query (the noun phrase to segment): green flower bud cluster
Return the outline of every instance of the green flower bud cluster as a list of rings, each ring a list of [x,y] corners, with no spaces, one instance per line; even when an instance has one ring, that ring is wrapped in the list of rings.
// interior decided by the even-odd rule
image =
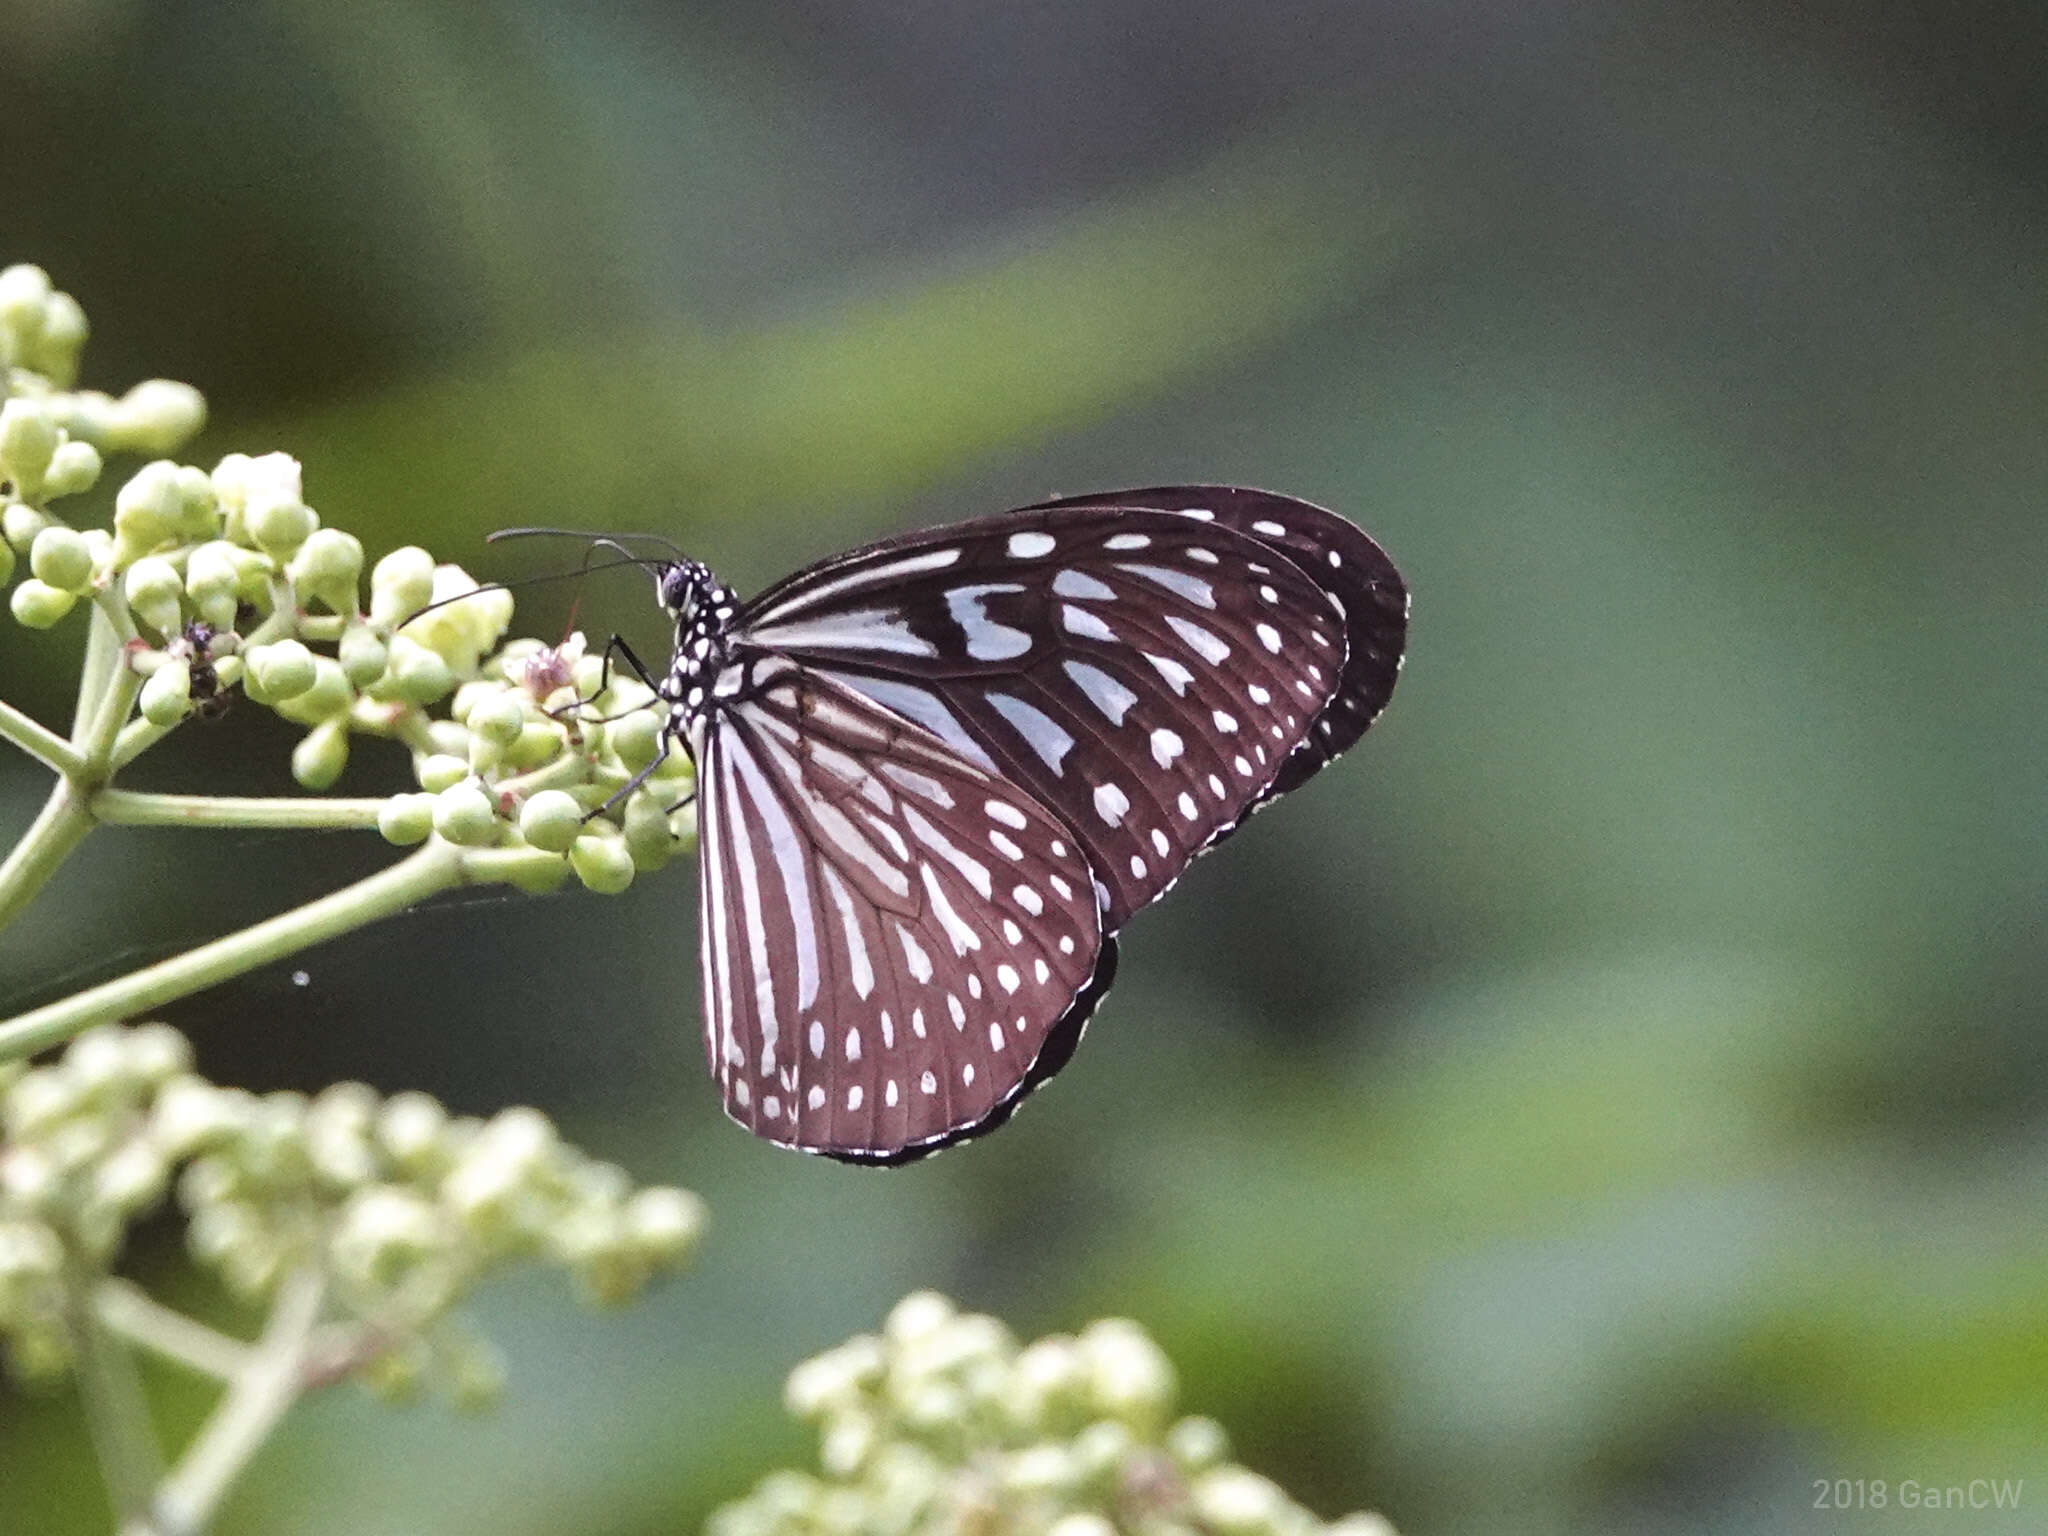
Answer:
[[[1176,1382],[1170,1362],[1139,1325],[1123,1319],[1099,1320],[1076,1336],[1053,1335],[1023,1347],[992,1317],[961,1313],[944,1296],[920,1291],[893,1308],[880,1335],[863,1335],[798,1367],[788,1380],[786,1402],[793,1415],[820,1428],[820,1474],[781,1471],[712,1517],[709,1536],[950,1536],[973,1529],[1039,1536],[1393,1536],[1393,1528],[1379,1515],[1357,1513],[1326,1525],[1268,1480],[1229,1461],[1225,1433],[1209,1418],[1172,1416]]]
[[[16,577],[9,608],[23,625],[51,628],[78,606],[98,607],[125,640],[124,663],[143,679],[136,710],[114,752],[117,767],[196,712],[219,713],[221,691],[235,689],[306,731],[291,755],[292,776],[309,791],[335,786],[360,736],[394,739],[410,750],[418,791],[394,796],[378,819],[385,837],[402,846],[437,838],[462,847],[532,853],[497,865],[497,876],[543,890],[573,875],[591,890],[615,894],[694,844],[688,755],[663,752],[666,711],[641,682],[608,673],[578,634],[553,647],[529,638],[501,646],[513,616],[513,598],[415,546],[391,551],[370,565],[357,538],[325,523],[307,502],[300,463],[284,453],[227,455],[210,471],[161,457],[141,466],[115,493],[111,528],[73,528],[49,503],[95,482],[101,448],[171,449],[202,420],[197,394],[159,381],[130,393],[155,427],[113,426],[102,398],[67,391],[85,328],[76,306],[33,267],[0,272],[0,359],[9,365],[0,413],[1,585]]]
[[[66,1289],[108,1270],[128,1224],[152,1210],[172,1188],[186,1213],[189,1254],[242,1297],[267,1298],[290,1271],[322,1273],[334,1322],[361,1330],[349,1364],[374,1391],[401,1396],[433,1383],[462,1404],[487,1398],[503,1373],[454,1312],[482,1279],[518,1260],[546,1262],[566,1270],[593,1304],[619,1305],[692,1258],[706,1220],[698,1197],[674,1188],[633,1189],[625,1173],[568,1147],[538,1111],[513,1108],[487,1121],[453,1116],[422,1093],[383,1097],[361,1084],[341,1084],[310,1096],[219,1088],[191,1074],[188,1043],[167,1025],[105,1026],[79,1037],[56,1064],[25,1071],[0,1091],[0,1339],[18,1371],[46,1375],[67,1367]]]

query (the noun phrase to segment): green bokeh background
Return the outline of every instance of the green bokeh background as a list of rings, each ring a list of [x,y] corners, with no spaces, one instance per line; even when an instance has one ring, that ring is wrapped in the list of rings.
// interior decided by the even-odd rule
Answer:
[[[482,1423],[332,1392],[297,1413],[230,1506],[226,1532],[670,1533],[808,1449],[777,1407],[785,1369],[930,1284],[1032,1333],[1126,1312],[1153,1329],[1247,1459],[1324,1513],[1377,1505],[1411,1534],[2039,1530],[2048,1499],[2048,1233],[2043,616],[2048,604],[2048,22],[2030,5],[1278,3],[1152,0],[1012,8],[842,0],[631,3],[15,0],[0,6],[0,259],[42,262],[96,322],[87,383],[190,378],[216,407],[198,458],[283,447],[304,459],[310,499],[376,550],[415,539],[500,577],[550,557],[481,546],[488,528],[537,520],[664,531],[747,590],[857,539],[1069,491],[1183,479],[1269,484],[1346,510],[1396,554],[1416,594],[1411,658],[1388,716],[1355,754],[1193,872],[1129,933],[1121,983],[1071,1069],[997,1137],[903,1172],[871,1174],[775,1152],[724,1124],[699,1064],[694,882],[685,863],[618,899],[489,897],[411,915],[172,1010],[213,1076],[250,1085],[425,1087],[467,1111],[536,1102],[597,1153],[706,1195],[716,1226],[699,1268],[625,1316],[592,1318],[549,1282],[498,1287],[481,1310],[514,1366],[509,1401]],[[0,1014],[253,920],[388,859],[374,839],[101,832],[0,946]],[[73,1402],[0,1390],[0,1532],[99,1531],[107,1517]],[[279,789],[290,734],[248,709],[152,758],[138,786]],[[56,718],[77,623],[44,637],[0,629],[6,695]],[[2026,1479],[2018,1512],[1901,1513],[1898,1484]],[[661,646],[644,584],[615,574],[581,592],[580,623]],[[201,1308],[168,1230],[140,1234],[133,1270]],[[1814,1478],[1886,1479],[1885,1512],[1815,1512]],[[0,829],[25,825],[44,786],[25,764],[0,761]],[[190,1426],[204,1400],[173,1376],[154,1379],[167,1428]],[[395,787],[404,765],[365,748],[341,790]],[[522,603],[528,629],[560,632],[564,593]]]

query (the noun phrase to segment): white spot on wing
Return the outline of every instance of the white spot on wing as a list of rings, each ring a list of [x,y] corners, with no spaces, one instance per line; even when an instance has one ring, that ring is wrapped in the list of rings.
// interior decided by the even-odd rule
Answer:
[[[987,696],[991,704],[1019,734],[1056,775],[1061,773],[1064,756],[1074,747],[1073,738],[1045,713],[1025,701],[992,690]]]
[[[1271,653],[1278,654],[1281,649],[1281,637],[1277,629],[1269,624],[1262,622],[1256,626],[1256,631],[1262,643]]]
[[[952,589],[946,593],[948,612],[963,633],[969,655],[978,660],[1006,660],[1022,655],[1031,648],[1031,638],[1027,632],[996,622],[985,613],[983,604],[986,597],[993,594],[1022,592],[1023,588],[1015,584],[991,583]]]
[[[1150,737],[1152,755],[1161,768],[1169,767],[1180,756],[1184,749],[1183,739],[1175,732],[1163,727],[1152,731]]]
[[[1194,680],[1192,672],[1176,660],[1146,652],[1145,658],[1172,688],[1177,696],[1183,695]]]
[[[1113,826],[1120,824],[1123,816],[1130,806],[1130,801],[1121,788],[1112,783],[1104,783],[1096,788],[1093,797],[1095,808],[1106,824]]]
[[[1099,711],[1113,724],[1120,725],[1129,709],[1137,700],[1137,695],[1108,673],[1088,663],[1070,659],[1063,663],[1064,671],[1082,690]]]
[[[1139,550],[1149,547],[1151,541],[1148,535],[1134,533],[1126,533],[1113,536],[1106,540],[1104,548],[1115,551],[1126,551]]]
[[[1052,584],[1052,589],[1056,595],[1067,598],[1097,600],[1113,600],[1116,595],[1114,589],[1093,577],[1074,569],[1063,569],[1056,574]]]
[[[1019,906],[1034,916],[1040,915],[1044,908],[1043,900],[1036,889],[1028,885],[1020,884],[1013,889],[1012,896]]]
[[[1017,830],[1023,830],[1027,824],[1027,818],[1023,812],[1016,807],[995,799],[985,801],[984,809],[991,818]]]
[[[1121,563],[1118,568],[1139,575],[1201,607],[1212,609],[1216,606],[1213,588],[1209,583],[1187,573],[1147,564]]]
[[[1167,624],[1205,660],[1213,665],[1219,664],[1230,655],[1230,648],[1223,640],[1205,628],[1177,615],[1167,615]]]
[[[1042,532],[1021,532],[1010,536],[1007,546],[1009,555],[1018,558],[1035,558],[1050,553],[1056,546],[1056,540],[1051,536]]]
[[[1086,638],[1105,641],[1114,641],[1116,637],[1114,631],[1094,613],[1076,607],[1069,603],[1061,605],[1061,623],[1070,632]]]

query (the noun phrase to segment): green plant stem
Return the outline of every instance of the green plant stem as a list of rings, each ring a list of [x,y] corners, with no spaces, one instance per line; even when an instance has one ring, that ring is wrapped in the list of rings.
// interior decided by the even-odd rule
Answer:
[[[305,1389],[306,1345],[316,1326],[325,1297],[325,1278],[315,1269],[302,1269],[289,1274],[281,1285],[266,1326],[247,1363],[230,1382],[227,1391],[172,1473],[159,1485],[148,1521],[130,1536],[197,1536],[211,1521],[221,1499]]]
[[[491,878],[482,868],[472,876],[462,850],[437,838],[396,864],[332,894],[175,957],[0,1023],[0,1062],[22,1058],[69,1038],[95,1023],[134,1016],[398,912],[430,896],[470,880]]]
[[[345,830],[374,828],[386,800],[376,798],[248,797],[166,794],[107,789],[92,797],[88,807],[93,817],[104,823],[137,826],[174,826],[245,829],[282,828],[316,830]]]
[[[215,1380],[226,1382],[248,1368],[254,1352],[251,1346],[154,1300],[138,1286],[121,1278],[102,1279],[92,1291],[93,1313],[106,1330],[153,1355]]]
[[[38,817],[0,865],[0,930],[8,924],[42,888],[94,825],[93,817],[73,778],[66,776],[57,782]]]
[[[105,609],[95,603],[90,615],[85,656],[81,666],[79,686],[72,730],[74,741],[82,737],[96,709],[103,690],[118,663],[119,635]]]
[[[56,773],[73,778],[86,772],[86,760],[70,743],[17,708],[0,701],[0,738],[9,741]]]
[[[124,1344],[104,1327],[94,1307],[88,1281],[81,1277],[70,1284],[71,1331],[77,1354],[79,1392],[97,1457],[117,1522],[124,1525],[145,1513],[163,1472],[163,1462],[135,1365]]]

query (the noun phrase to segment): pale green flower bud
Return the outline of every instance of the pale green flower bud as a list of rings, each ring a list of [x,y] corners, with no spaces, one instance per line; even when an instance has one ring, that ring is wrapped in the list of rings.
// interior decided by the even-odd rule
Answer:
[[[63,1172],[57,1160],[35,1145],[19,1144],[10,1148],[7,1157],[0,1160],[0,1193],[16,1208],[29,1211],[52,1211],[59,1202],[63,1186]]]
[[[103,471],[103,461],[99,452],[91,443],[83,441],[67,441],[59,445],[52,457],[44,478],[44,493],[52,499],[80,494],[96,485]]]
[[[360,1190],[345,1203],[328,1244],[329,1256],[338,1274],[351,1283],[375,1291],[389,1291],[420,1263],[438,1257],[452,1247],[455,1236],[434,1204],[415,1192],[395,1186],[379,1185]]]
[[[388,671],[373,691],[380,697],[386,696],[417,705],[426,705],[446,696],[454,687],[455,677],[444,657],[404,634],[395,635],[390,645]]]
[[[42,401],[29,398],[13,398],[0,405],[0,478],[12,479],[20,495],[34,500],[44,489],[46,473],[65,435],[51,411]]]
[[[518,738],[526,723],[526,717],[520,696],[510,691],[500,691],[470,709],[466,723],[471,733],[489,740],[501,747],[508,746]]]
[[[9,502],[0,514],[0,532],[4,532],[5,540],[15,551],[26,554],[32,546],[34,539],[52,521],[47,515],[37,509],[20,502]]]
[[[411,846],[424,841],[432,834],[434,823],[435,795],[422,793],[405,793],[392,796],[379,808],[378,819],[379,830],[386,840],[397,846]]]
[[[958,1311],[949,1299],[935,1291],[921,1290],[910,1294],[898,1302],[888,1315],[884,1324],[884,1333],[889,1342],[901,1347],[925,1338],[952,1321]]]
[[[188,1157],[220,1144],[242,1124],[241,1100],[197,1077],[181,1076],[166,1084],[157,1094],[151,1110],[152,1133],[167,1155],[176,1158]]]
[[[1355,1512],[1341,1517],[1331,1523],[1326,1529],[1326,1536],[1397,1536],[1397,1532],[1391,1521],[1384,1516],[1375,1512]]]
[[[403,1171],[413,1176],[441,1166],[445,1159],[443,1136],[449,1122],[445,1109],[430,1096],[413,1091],[396,1094],[385,1103],[377,1118],[376,1136],[388,1156]]]
[[[1197,1517],[1220,1536],[1271,1536],[1294,1525],[1292,1503],[1272,1481],[1241,1467],[1227,1466],[1210,1469],[1198,1475],[1190,1484],[1190,1504]]]
[[[0,327],[19,336],[37,334],[41,329],[45,307],[55,291],[47,273],[40,267],[24,263],[10,266],[0,271]]]
[[[166,638],[175,635],[183,626],[182,608],[183,580],[170,561],[154,556],[143,556],[130,565],[123,582],[124,594],[131,609],[137,617]]]
[[[1212,1419],[1200,1416],[1188,1416],[1175,1423],[1165,1437],[1165,1448],[1184,1472],[1193,1473],[1221,1463],[1229,1454],[1228,1438],[1221,1425]]]
[[[60,1238],[43,1222],[28,1220],[0,1220],[0,1294],[9,1289],[20,1291],[55,1280],[61,1274],[64,1256]]]
[[[551,853],[567,853],[583,830],[585,813],[582,806],[568,793],[558,790],[543,790],[529,797],[521,807],[519,821],[521,834],[530,845]]]
[[[195,466],[180,465],[175,476],[179,500],[178,522],[179,532],[187,542],[215,538],[222,530],[217,496],[207,473]]]
[[[637,870],[650,873],[662,867],[677,854],[679,844],[671,829],[665,806],[665,796],[643,789],[630,797],[626,804],[622,821],[624,838]]]
[[[42,309],[40,346],[35,361],[35,368],[60,389],[69,389],[76,378],[80,355],[89,334],[89,325],[83,309],[69,293],[53,292]]]
[[[436,796],[434,814],[435,831],[447,841],[463,846],[480,846],[490,843],[496,836],[499,824],[488,795],[474,783],[464,781],[442,791]]]
[[[604,675],[603,658],[599,655],[581,655],[572,662],[571,673],[573,687],[579,697],[585,699],[595,699]]]
[[[17,565],[17,558],[10,543],[0,538],[0,585],[4,585],[12,579]]]
[[[174,1028],[160,1023],[146,1023],[132,1027],[126,1034],[130,1073],[139,1083],[148,1088],[158,1088],[191,1069],[192,1049],[186,1038]]]
[[[162,1198],[168,1183],[168,1165],[160,1151],[146,1139],[131,1139],[98,1165],[93,1177],[90,1198],[123,1222],[153,1206]]]
[[[1105,1319],[1091,1324],[1078,1340],[1089,1367],[1091,1395],[1098,1411],[1126,1422],[1141,1433],[1152,1433],[1164,1420],[1175,1390],[1174,1372],[1164,1353],[1138,1325],[1125,1319]]]
[[[1046,1536],[1118,1536],[1117,1528],[1103,1515],[1090,1511],[1078,1511],[1063,1516],[1056,1520],[1047,1528]]]
[[[652,762],[659,751],[663,719],[651,710],[638,710],[608,724],[607,743],[628,772],[637,772]]]
[[[30,564],[34,575],[48,584],[81,594],[89,587],[93,574],[93,562],[91,550],[86,540],[79,532],[53,524],[40,531],[31,547]]]
[[[880,1440],[879,1428],[870,1415],[857,1411],[845,1411],[833,1414],[825,1423],[820,1439],[820,1462],[828,1472],[838,1477],[848,1477],[859,1471],[874,1453]]]
[[[516,771],[525,772],[543,766],[554,759],[562,749],[564,740],[561,727],[552,720],[534,720],[523,725],[517,737],[504,751],[504,761]]]
[[[349,754],[350,740],[345,718],[332,718],[314,726],[292,751],[291,770],[296,781],[309,790],[322,791],[331,787],[345,770]]]
[[[231,615],[235,603],[241,594],[242,573],[234,546],[224,541],[214,541],[196,547],[187,555],[185,577],[186,589],[195,602],[202,605],[225,598]]]
[[[419,759],[415,766],[416,776],[423,789],[436,794],[464,781],[469,777],[468,765],[463,758],[451,754],[437,753]]]
[[[367,688],[381,677],[387,669],[389,653],[385,643],[374,630],[364,624],[357,623],[345,628],[338,643],[338,658],[344,674],[353,687]]]
[[[343,717],[351,708],[355,696],[340,665],[334,658],[313,653],[315,677],[311,687],[290,698],[274,702],[272,706],[282,718],[310,727]]]
[[[427,1348],[417,1340],[401,1339],[392,1341],[367,1361],[357,1373],[357,1378],[370,1393],[386,1403],[401,1404],[412,1402],[420,1395],[431,1361]]]
[[[1118,1420],[1102,1420],[1085,1427],[1072,1441],[1072,1452],[1081,1483],[1105,1492],[1114,1487],[1123,1464],[1136,1443],[1131,1430]]]
[[[513,609],[512,595],[500,589],[484,589],[457,565],[436,566],[431,594],[432,608],[403,623],[404,637],[414,640],[441,656],[456,675],[474,676],[484,652],[497,643],[510,621]]]
[[[433,597],[435,566],[431,555],[421,547],[409,546],[392,551],[376,563],[371,576],[371,622],[383,625],[399,623],[427,604]]]
[[[592,830],[578,837],[570,848],[568,857],[572,869],[585,887],[599,894],[619,894],[631,885],[636,869],[632,854],[620,836]]]
[[[117,492],[114,525],[117,541],[117,559],[124,565],[134,561],[173,538],[184,518],[185,503],[176,465],[168,460],[156,460],[141,467]]]
[[[190,687],[191,675],[189,663],[180,659],[168,659],[148,676],[142,687],[139,702],[142,715],[152,724],[162,727],[174,726],[191,711]]]
[[[72,592],[29,578],[15,587],[10,597],[10,609],[18,622],[30,629],[49,629],[64,618],[77,600]]]
[[[158,378],[136,384],[121,399],[116,433],[117,445],[141,453],[170,453],[194,437],[204,424],[206,414],[204,397],[190,385]]]
[[[702,1199],[687,1191],[669,1187],[650,1187],[629,1197],[622,1212],[625,1236],[645,1262],[656,1268],[671,1268],[686,1262],[700,1245],[709,1213]]]
[[[244,524],[250,536],[264,552],[279,560],[287,560],[302,546],[318,527],[317,515],[302,502],[280,498],[266,498],[260,500],[252,499],[246,511]]]
[[[4,1125],[11,1139],[20,1143],[41,1139],[82,1108],[83,1093],[74,1076],[53,1067],[31,1069],[15,1081],[0,1100],[0,1125]]]
[[[287,639],[251,648],[244,652],[245,688],[256,702],[271,705],[297,698],[312,689],[318,680],[316,658],[309,648],[296,639]]]
[[[316,599],[336,613],[351,617],[357,611],[358,583],[364,560],[364,551],[358,539],[338,529],[323,528],[309,534],[286,569],[301,596]]]

